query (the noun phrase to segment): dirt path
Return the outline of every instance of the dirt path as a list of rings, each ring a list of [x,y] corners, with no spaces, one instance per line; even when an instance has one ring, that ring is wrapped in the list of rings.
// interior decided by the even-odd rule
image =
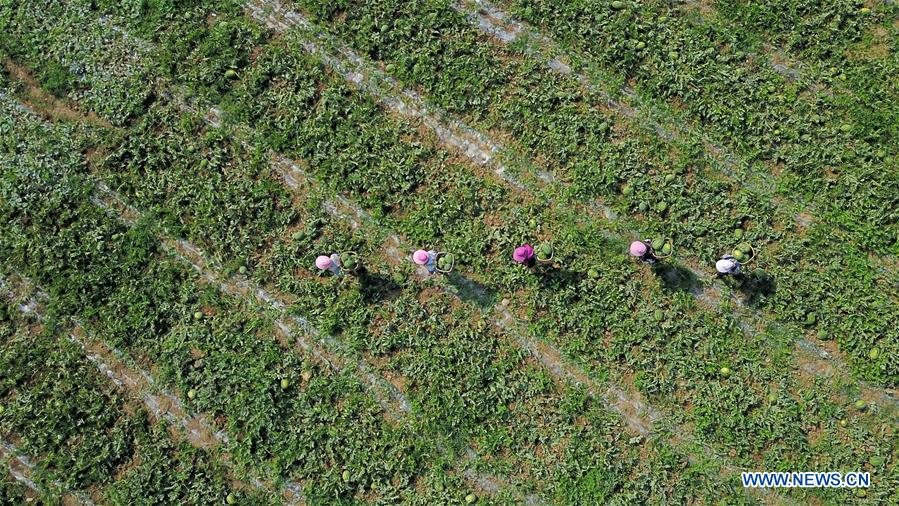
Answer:
[[[109,123],[92,112],[82,112],[72,108],[70,102],[58,98],[44,90],[29,71],[11,60],[7,59],[2,62],[4,67],[11,77],[22,84],[22,90],[23,100],[33,105],[33,111],[39,111],[47,119],[53,121],[61,120],[76,121],[84,121],[95,126],[112,127]]]

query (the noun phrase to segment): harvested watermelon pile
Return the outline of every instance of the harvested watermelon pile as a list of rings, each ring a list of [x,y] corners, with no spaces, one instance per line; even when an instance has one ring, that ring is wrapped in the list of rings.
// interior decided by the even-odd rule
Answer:
[[[894,504],[899,484],[899,128],[899,5],[890,2],[513,0],[206,1],[10,0],[0,3],[0,460],[0,503],[165,504]],[[750,489],[740,484],[741,471],[869,472],[868,488]],[[742,263],[741,275],[716,279],[714,263],[725,254]],[[631,241],[646,241],[660,261],[642,264],[627,253]],[[418,248],[439,251],[430,276],[410,260]],[[534,266],[514,262],[513,250],[533,244]],[[315,259],[337,253],[341,269],[318,268]]]

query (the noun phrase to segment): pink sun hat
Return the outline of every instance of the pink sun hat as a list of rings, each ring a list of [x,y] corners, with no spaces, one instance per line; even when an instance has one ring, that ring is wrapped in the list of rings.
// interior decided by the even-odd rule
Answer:
[[[534,256],[534,252],[532,246],[526,243],[519,247],[514,250],[513,254],[513,258],[516,262],[523,263],[527,261]]]
[[[641,241],[635,241],[630,244],[629,249],[630,255],[637,257],[641,257],[647,253],[647,247],[645,243]]]
[[[322,270],[326,270],[332,267],[333,262],[329,256],[321,255],[316,258],[315,263],[316,267]]]
[[[420,249],[415,251],[412,256],[413,262],[419,265],[426,265],[429,260],[429,255],[427,251]]]

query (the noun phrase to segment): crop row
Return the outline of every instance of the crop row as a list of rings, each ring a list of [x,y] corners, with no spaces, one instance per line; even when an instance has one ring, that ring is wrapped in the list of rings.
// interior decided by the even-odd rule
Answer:
[[[18,480],[11,476],[6,476],[0,483],[0,500],[8,504],[22,504],[35,499],[34,493],[27,485],[22,483]]]
[[[112,30],[84,30],[82,20],[91,16],[88,6],[82,3],[59,5],[48,13],[41,9],[49,6],[30,2],[21,4],[4,4],[0,9],[3,14],[0,18],[0,42],[5,52],[21,61],[41,61],[42,65],[37,70],[36,77],[49,92],[59,95],[69,95],[82,101],[113,124],[122,124],[130,117],[140,112],[149,98],[152,83],[147,74],[139,68],[139,60],[145,56],[143,48],[133,44],[118,44],[125,36]],[[27,17],[30,30],[16,30],[19,16]],[[78,33],[78,44],[69,44],[65,33]],[[50,50],[55,57],[51,62],[43,58],[42,50]],[[46,34],[56,34],[50,38]]]
[[[868,112],[873,114],[858,117],[867,121],[893,117],[887,124],[895,124],[895,108],[886,100],[899,94],[893,76],[897,70],[897,60],[894,53],[890,53],[890,41],[899,27],[899,13],[894,2],[877,2],[872,6],[859,6],[857,2],[847,1],[822,3],[805,1],[745,3],[731,0],[714,1],[713,20],[725,26],[745,44],[763,48],[765,43],[799,59],[799,77],[807,81],[817,81],[837,89],[838,93],[847,91],[845,98],[860,103],[870,99]],[[887,110],[877,110],[884,105]]]
[[[24,315],[4,296],[2,305],[3,363],[0,427],[4,438],[16,438],[20,451],[37,456],[29,462],[28,477],[42,497],[49,502],[70,490],[91,490],[93,497],[116,503],[159,500],[198,502],[221,502],[232,491],[229,475],[206,451],[172,441],[164,425],[151,423],[148,412],[120,395],[113,384],[88,360],[79,345],[65,337],[64,321],[39,322]],[[260,494],[248,493],[243,495],[249,503],[260,504],[266,499]],[[91,502],[85,497],[74,494],[78,502]],[[145,489],[148,483],[154,484],[155,490]]]
[[[824,211],[821,218],[853,231],[863,247],[879,253],[895,252],[897,235],[895,190],[896,100],[883,99],[865,103],[837,93],[834,97],[826,91],[803,90],[801,86],[782,77],[761,58],[753,58],[752,47],[742,43],[731,24],[695,23],[683,9],[664,1],[627,5],[621,10],[612,9],[607,1],[594,6],[579,2],[548,2],[527,0],[506,2],[515,14],[538,25],[571,49],[581,65],[598,67],[622,80],[634,82],[638,91],[654,100],[670,103],[689,121],[693,121],[714,134],[715,141],[732,147],[748,160],[764,160],[787,192],[803,195]],[[869,16],[856,11],[847,15],[850,24]]]
[[[488,43],[478,43],[478,33],[461,14],[438,2],[422,2],[400,5],[369,2],[350,2],[346,4],[312,5],[300,3],[364,53],[387,64],[387,69],[405,81],[422,86],[429,96],[451,111],[465,112],[476,118],[485,118],[485,128],[499,127],[512,133],[529,154],[584,181],[582,192],[612,197],[622,183],[638,176],[609,165],[609,148],[600,145],[610,136],[603,130],[615,122],[594,112],[592,120],[582,109],[596,107],[595,100],[584,100],[575,80],[548,76],[548,69],[516,68],[509,52],[493,51]],[[661,161],[657,182],[650,181],[651,191],[644,194],[638,191],[629,210],[635,210],[639,201],[657,202],[660,188],[666,187],[661,182],[667,172],[681,172],[678,167],[694,163],[687,149],[684,161]],[[601,164],[603,173],[617,176],[614,181],[597,181],[596,168],[585,165]],[[713,193],[699,186],[695,191],[699,197]],[[695,139],[689,139],[693,152],[702,147]],[[443,71],[431,72],[428,63],[433,61]],[[686,243],[692,243],[696,236],[680,234]],[[861,223],[870,223],[873,214],[867,211]],[[708,232],[712,234],[726,232],[712,227]],[[760,215],[764,205],[754,205]],[[444,69],[439,62],[453,62]],[[526,122],[518,121],[521,116],[528,118]],[[642,182],[633,185],[639,190]],[[837,198],[845,197],[835,192]]]
[[[153,419],[167,421],[178,438],[196,448],[205,450],[214,449],[229,441],[228,434],[213,428],[203,416],[190,413],[181,400],[165,388],[161,388],[151,373],[141,369],[125,354],[101,341],[96,339],[76,324],[67,339],[80,347],[89,361],[132,399],[139,400]],[[47,294],[38,291],[37,296],[17,305],[22,313],[35,317],[44,324],[48,320],[43,312]],[[234,490],[256,489],[249,496],[273,493],[274,487],[251,475],[245,482],[229,477]],[[284,481],[282,488],[283,498],[294,504],[302,499],[300,487],[293,483]],[[35,290],[27,280],[16,279],[12,286],[4,280],[0,280],[13,298],[21,292]],[[232,503],[237,495],[233,492],[227,500]],[[50,319],[52,325],[58,323]]]
[[[304,255],[300,255],[300,260],[305,259],[307,260],[304,262],[294,260],[296,253],[292,253],[289,255],[284,255],[292,257],[284,260],[284,266],[278,266],[278,269],[283,269],[284,274],[279,277],[285,283],[289,282],[293,285],[299,286],[301,284],[301,280],[294,279],[296,270],[301,267],[308,270],[311,261],[309,257],[315,253],[311,248],[304,251],[309,251]],[[172,118],[171,120],[165,119],[155,122],[148,122],[146,129],[148,131],[156,129],[162,124],[168,124],[177,123],[176,118]],[[308,240],[304,238],[299,238],[289,247],[284,251],[291,251],[290,247],[294,248],[303,247]],[[518,273],[510,270],[505,274],[512,279],[520,278],[520,276]],[[604,266],[608,264],[601,264],[598,259],[588,256],[587,255],[586,259],[590,262],[595,262],[599,265]],[[347,321],[345,318],[333,318],[336,322],[337,325],[347,325],[343,322]],[[172,143],[177,142],[183,142],[183,137],[189,137],[189,135],[182,134],[179,138],[173,138]],[[139,190],[136,189],[138,185],[134,185],[135,190],[129,190],[128,193],[134,195],[139,198],[140,197],[136,195]],[[156,149],[155,151],[164,153],[172,149],[169,147],[167,145],[165,149]],[[333,94],[339,97],[349,94],[345,91]],[[182,220],[193,224],[197,222],[196,218],[192,218],[194,219]],[[341,89],[340,86],[344,86],[339,84],[339,78],[337,83],[331,83],[336,87],[337,90]],[[210,244],[210,248],[217,249],[221,247],[221,245],[214,244]],[[398,218],[398,222],[403,223],[408,227],[410,223],[404,219],[400,221]],[[526,233],[522,227],[519,227],[523,230],[516,231],[519,236]],[[321,171],[320,162],[316,164],[316,170]],[[135,156],[134,159],[142,160],[146,157],[140,156]],[[162,212],[174,212],[170,209],[162,209],[161,213]],[[614,284],[614,282],[618,281],[617,279],[608,280],[610,284]],[[223,185],[227,182],[217,182],[216,185]],[[325,179],[334,180],[333,174],[331,174],[331,177]],[[507,244],[511,244],[512,238],[507,241]],[[115,161],[119,162],[123,160],[116,158]],[[330,174],[324,172],[322,174],[327,176]],[[539,287],[545,290],[549,290],[549,288]],[[613,245],[612,250],[619,245]],[[317,307],[311,304],[307,307]],[[290,63],[296,63],[292,59]],[[498,251],[504,248],[496,248]],[[574,247],[571,251],[577,251]],[[195,161],[199,163],[200,159]],[[168,204],[164,207],[168,208]],[[299,252],[303,250],[295,250]],[[363,335],[360,331],[359,335]],[[287,57],[291,56],[288,53]],[[300,130],[305,132],[307,130]],[[374,110],[373,108],[368,110]],[[150,128],[151,125],[154,128]],[[160,168],[162,165],[160,162]],[[120,184],[116,186],[122,186]],[[188,212],[192,212],[190,209]],[[353,301],[347,301],[351,303]],[[356,130],[351,130],[354,132]],[[516,281],[521,281],[520,279]],[[497,260],[498,258],[493,259]],[[331,79],[333,80],[333,76]],[[619,265],[619,269],[621,268]],[[326,303],[329,301],[325,301]],[[411,196],[410,199],[411,202]]]

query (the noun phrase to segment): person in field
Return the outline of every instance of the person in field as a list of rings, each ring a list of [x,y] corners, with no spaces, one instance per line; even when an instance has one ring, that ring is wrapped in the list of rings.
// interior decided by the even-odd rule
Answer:
[[[716,262],[715,267],[719,278],[721,277],[740,274],[741,268],[741,264],[733,255],[727,254]]]
[[[536,258],[533,247],[529,244],[525,243],[514,250],[513,255],[513,260],[524,265],[529,268],[534,266]]]
[[[340,255],[336,253],[329,256],[323,255],[317,257],[315,263],[317,268],[323,271],[328,270],[333,274],[338,276],[343,275],[340,266]]]
[[[412,258],[414,263],[422,266],[426,266],[429,274],[434,274],[436,271],[437,251],[433,250],[426,251],[421,249],[414,252]]]
[[[652,264],[656,262],[657,260],[652,247],[648,242],[636,240],[632,242],[629,247],[629,254],[646,263]]]

